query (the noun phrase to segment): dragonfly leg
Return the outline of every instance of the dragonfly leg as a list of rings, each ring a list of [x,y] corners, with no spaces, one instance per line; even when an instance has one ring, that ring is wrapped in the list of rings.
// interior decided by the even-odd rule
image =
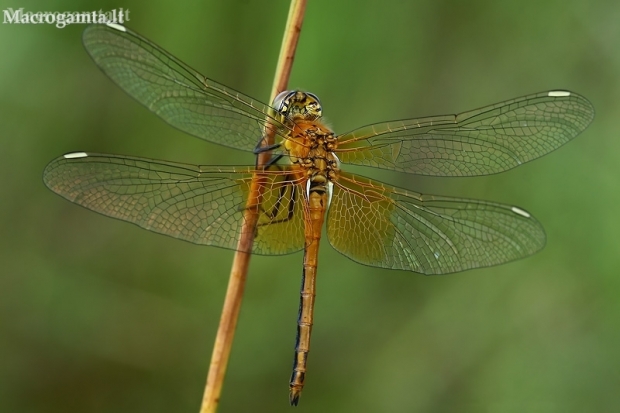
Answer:
[[[271,211],[268,211],[261,207],[261,212],[265,214],[270,219],[269,222],[257,224],[257,227],[267,225],[289,221],[293,218],[295,203],[297,194],[295,185],[282,185],[278,198]],[[288,211],[286,217],[279,219],[275,219],[279,214],[281,210],[283,201],[285,198],[287,189],[290,188],[291,192],[291,196],[287,200],[287,206]],[[285,182],[289,180],[292,177],[290,175],[286,175]]]
[[[270,167],[271,166],[276,164],[284,155],[280,154],[278,155],[272,156],[270,160],[262,167],[265,168],[265,169]]]
[[[278,148],[282,145],[278,143],[264,146],[261,144],[262,140],[256,145],[256,146],[252,152],[256,155],[264,152],[273,150]]]
[[[266,141],[263,137],[252,151],[256,155],[269,151],[279,148],[282,145],[278,143],[269,145],[263,145],[262,143]],[[284,155],[280,154],[271,157],[269,161],[265,165],[261,165],[262,168],[266,169],[278,162]],[[258,166],[258,158],[257,160],[257,168]]]

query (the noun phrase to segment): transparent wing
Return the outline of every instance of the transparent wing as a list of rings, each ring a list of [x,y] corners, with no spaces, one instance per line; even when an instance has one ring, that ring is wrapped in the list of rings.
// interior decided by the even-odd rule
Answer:
[[[102,214],[133,223],[149,230],[198,244],[217,246],[235,250],[240,237],[254,170],[249,167],[206,167],[131,157],[78,152],[60,157],[48,164],[44,172],[44,182],[54,192],[75,203]],[[278,167],[261,173],[264,189],[252,253],[274,255],[290,253],[302,249],[304,244],[304,220],[303,183],[295,179],[292,171]]]
[[[88,52],[95,62],[113,81],[134,98],[171,125],[198,138],[233,148],[252,151],[256,146],[263,135],[266,127],[279,137],[286,128],[282,123],[282,117],[268,106],[205,77],[150,41],[122,26],[92,25],[86,28],[83,34],[83,42]]]
[[[441,176],[470,176],[491,174],[505,171],[549,153],[572,139],[584,130],[593,120],[594,110],[590,102],[580,95],[566,91],[547,91],[503,102],[457,115],[449,115],[373,124],[339,136],[338,156],[343,163],[355,164],[424,175]]]
[[[545,243],[545,233],[540,224],[527,212],[519,208],[490,202],[419,194],[390,186],[370,179],[342,172],[338,181],[334,183],[333,194],[327,220],[327,230],[329,241],[335,249],[353,260],[366,265],[385,268],[407,270],[430,275],[450,273],[500,264],[528,256],[542,249]]]

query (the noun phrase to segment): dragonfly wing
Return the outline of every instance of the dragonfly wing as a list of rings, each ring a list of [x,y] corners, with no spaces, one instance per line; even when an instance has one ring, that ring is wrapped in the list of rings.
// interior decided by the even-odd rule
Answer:
[[[352,131],[339,137],[339,145],[336,151],[341,162],[432,176],[471,176],[492,174],[508,170],[553,151],[581,133],[593,120],[594,110],[590,102],[580,95],[566,91],[547,91],[503,102],[456,115],[448,115],[375,124]]]
[[[252,151],[265,133],[266,122],[270,131],[277,135],[287,128],[282,124],[282,117],[268,106],[205,77],[152,42],[122,26],[92,25],[86,28],[83,34],[83,42],[88,52],[95,62],[113,81],[134,98],[171,125],[198,138],[233,148]]]
[[[133,223],[149,230],[198,244],[216,246],[235,250],[242,231],[245,211],[247,207],[254,171],[251,167],[207,167],[132,157],[78,152],[60,157],[48,164],[44,172],[44,182],[53,191],[71,201],[101,214]],[[259,218],[252,253],[274,255],[290,253],[302,249],[304,244],[304,202],[300,202],[303,185],[299,185],[289,170],[274,166],[273,170],[262,172],[264,195],[259,211]]]
[[[331,204],[328,215],[327,232],[330,243],[335,249],[355,261],[371,266],[412,271],[425,274],[442,274],[501,264],[531,255],[543,248],[545,243],[545,233],[538,221],[525,211],[519,208],[490,202],[419,194],[386,185],[368,178],[342,173],[334,186]]]

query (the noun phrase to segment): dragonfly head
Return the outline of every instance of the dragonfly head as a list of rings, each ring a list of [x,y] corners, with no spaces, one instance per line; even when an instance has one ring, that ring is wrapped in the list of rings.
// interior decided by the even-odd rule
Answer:
[[[299,91],[283,91],[274,99],[273,106],[278,112],[292,119],[316,120],[322,116],[322,107],[319,98],[315,95],[311,93]]]

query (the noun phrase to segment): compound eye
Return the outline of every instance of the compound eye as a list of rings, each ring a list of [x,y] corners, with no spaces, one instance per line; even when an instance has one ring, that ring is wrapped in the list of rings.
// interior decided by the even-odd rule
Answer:
[[[285,100],[295,93],[294,91],[290,91],[286,90],[279,93],[274,100],[273,103],[272,107],[278,111],[281,112],[283,108],[282,107],[285,101]]]
[[[307,91],[307,95],[311,97],[315,102],[316,107],[317,106],[320,106],[320,100],[315,94],[308,92]]]

